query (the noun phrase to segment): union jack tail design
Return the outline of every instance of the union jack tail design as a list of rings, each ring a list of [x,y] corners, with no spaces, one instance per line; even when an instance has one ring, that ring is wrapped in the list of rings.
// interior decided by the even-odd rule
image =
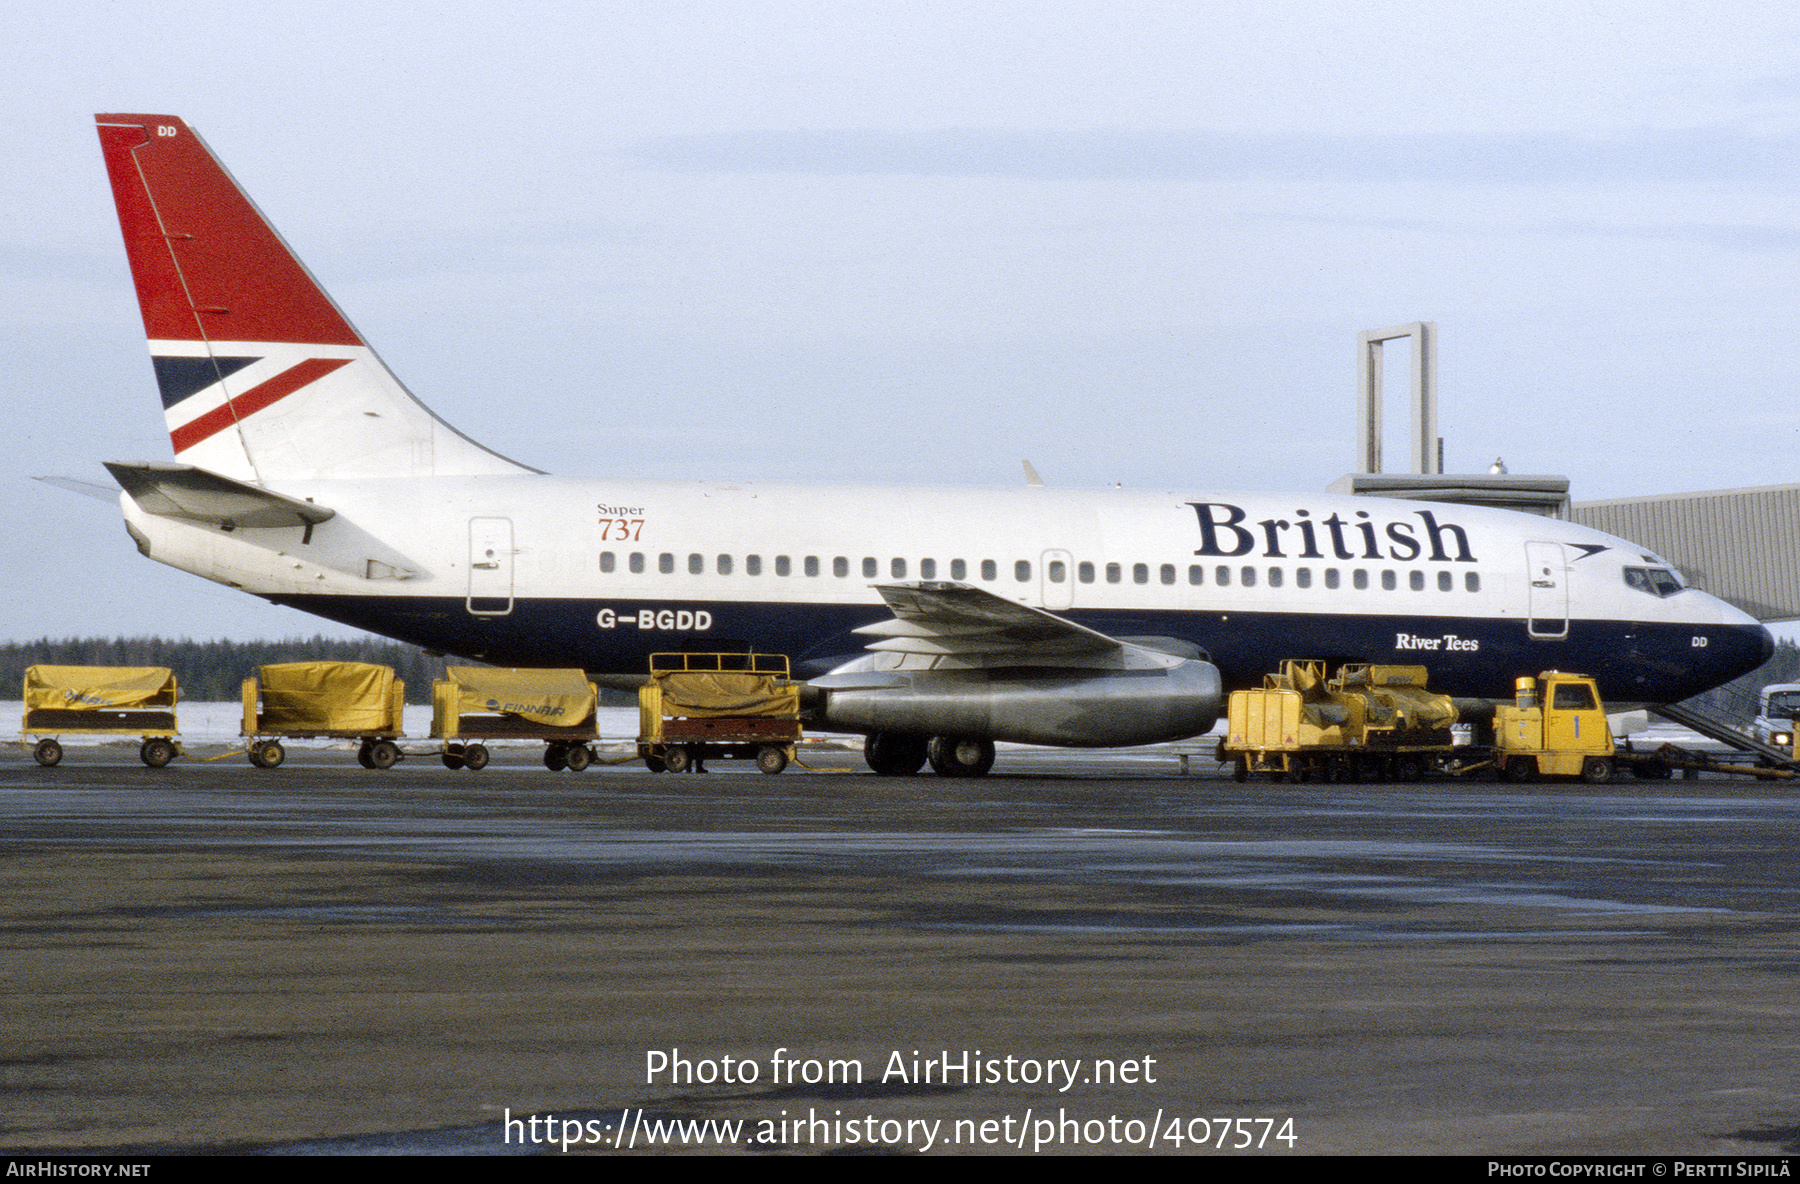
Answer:
[[[481,475],[532,472],[466,439],[414,398],[374,353],[192,129],[171,115],[100,114],[97,123],[175,455],[184,463],[256,484],[298,478]]]

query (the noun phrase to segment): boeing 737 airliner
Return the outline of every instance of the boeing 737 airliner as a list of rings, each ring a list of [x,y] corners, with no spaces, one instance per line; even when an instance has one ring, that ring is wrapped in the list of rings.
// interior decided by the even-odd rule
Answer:
[[[869,763],[880,772],[979,775],[991,766],[995,739],[1068,746],[1138,745],[1197,735],[1212,727],[1229,688],[1255,685],[1285,657],[1426,665],[1434,689],[1465,698],[1510,698],[1514,677],[1556,667],[1591,674],[1611,704],[1678,701],[1757,667],[1772,649],[1769,633],[1748,616],[1683,583],[1669,564],[1629,542],[1558,520],[1477,507],[1293,494],[838,487],[550,477],[489,451],[434,417],[387,369],[188,126],[173,116],[115,114],[96,117],[177,463],[112,464],[128,528],[144,555],[231,587],[437,651],[507,666],[578,666],[619,681],[644,673],[649,653],[690,648],[786,653],[807,677],[820,726],[866,734]]]

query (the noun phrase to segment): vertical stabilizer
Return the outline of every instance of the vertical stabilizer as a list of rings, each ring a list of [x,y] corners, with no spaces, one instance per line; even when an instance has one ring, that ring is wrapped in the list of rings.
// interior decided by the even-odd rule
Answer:
[[[491,452],[450,428],[414,398],[377,357],[196,134],[178,117],[103,113],[96,119],[175,454],[183,462],[237,479],[263,483],[296,478],[514,474],[533,471]]]

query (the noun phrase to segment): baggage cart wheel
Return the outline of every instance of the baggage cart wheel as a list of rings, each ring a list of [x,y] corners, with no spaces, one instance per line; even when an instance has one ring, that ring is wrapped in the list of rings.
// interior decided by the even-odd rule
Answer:
[[[490,756],[489,752],[483,744],[474,743],[466,746],[462,755],[463,762],[469,770],[476,771],[486,767],[489,762]]]
[[[692,763],[690,754],[686,748],[674,746],[667,749],[663,757],[663,761],[668,771],[677,774],[686,772]]]
[[[285,759],[285,751],[278,741],[268,740],[253,744],[249,751],[249,757],[252,764],[259,768],[270,769],[279,767]]]
[[[553,771],[562,771],[568,767],[569,746],[559,743],[549,743],[546,747],[543,758],[543,762],[547,768]]]
[[[1585,782],[1592,784],[1605,784],[1611,782],[1613,775],[1612,762],[1605,758],[1596,756],[1586,758],[1583,763],[1582,778]]]
[[[1240,783],[1247,782],[1249,775],[1249,759],[1245,756],[1238,756],[1233,767],[1233,780]]]
[[[387,740],[374,741],[369,750],[370,767],[379,770],[391,769],[402,757],[397,745]]]
[[[655,773],[662,773],[667,772],[668,768],[663,758],[647,751],[643,756],[643,760],[648,771]]]
[[[46,738],[38,742],[34,749],[34,757],[39,764],[44,767],[54,767],[63,759],[64,751],[58,740]]]
[[[465,767],[465,760],[463,752],[460,746],[446,748],[441,754],[441,760],[445,767],[452,770],[459,770]]]
[[[761,748],[757,753],[756,762],[758,769],[765,774],[779,774],[785,769],[788,763],[788,758],[783,749],[777,746],[769,745]]]
[[[367,769],[375,769],[372,758],[373,742],[366,740],[360,745],[357,756],[358,763]]]
[[[176,756],[174,743],[164,738],[154,737],[145,740],[140,748],[140,758],[145,765],[152,768],[163,768]]]
[[[566,750],[565,759],[568,769],[573,772],[581,772],[587,769],[592,762],[594,754],[586,745],[572,745]]]

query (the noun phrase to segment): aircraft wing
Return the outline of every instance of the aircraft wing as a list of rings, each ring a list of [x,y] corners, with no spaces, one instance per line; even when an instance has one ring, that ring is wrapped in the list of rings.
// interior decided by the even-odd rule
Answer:
[[[994,669],[1025,667],[1048,667],[1074,670],[1165,669],[1183,662],[1184,657],[1106,635],[1046,611],[1006,599],[971,585],[943,582],[876,586],[894,618],[858,628],[857,633],[876,638],[866,646],[871,655],[841,667],[813,683],[830,687],[833,677],[854,672]]]
[[[335,517],[334,509],[294,498],[192,466],[175,464],[105,462],[106,467],[129,495],[146,513],[232,529],[239,527],[308,527]]]

